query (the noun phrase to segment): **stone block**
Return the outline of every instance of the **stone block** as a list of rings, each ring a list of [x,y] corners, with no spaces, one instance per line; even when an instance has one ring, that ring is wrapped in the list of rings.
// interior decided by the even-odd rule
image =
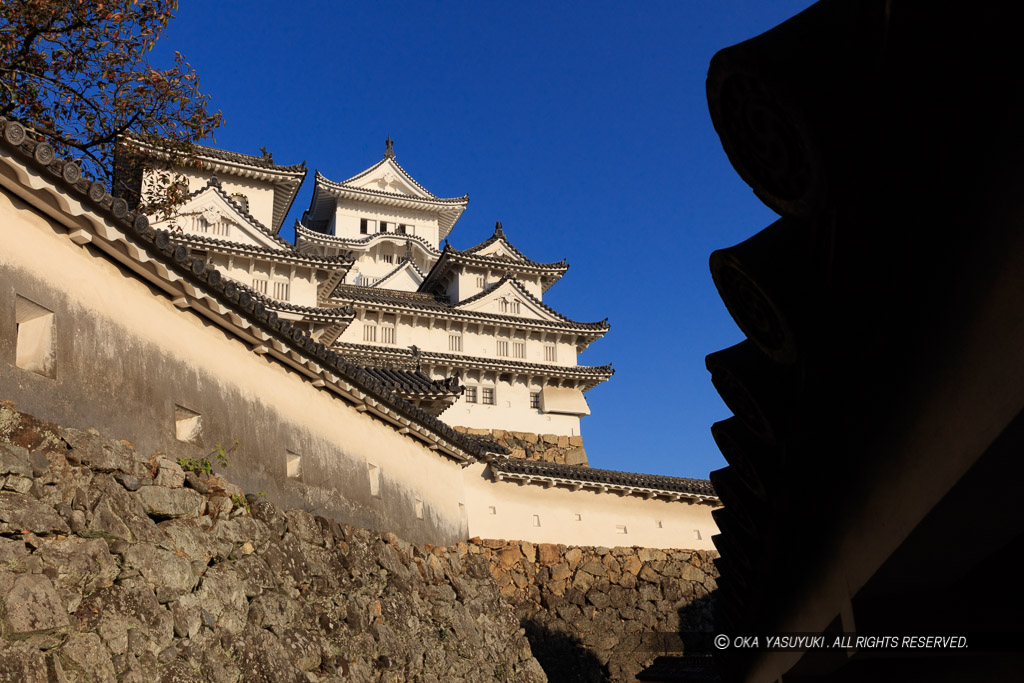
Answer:
[[[567,550],[564,555],[564,559],[568,564],[569,568],[574,571],[578,565],[583,555],[582,551],[578,547],[574,547]]]
[[[540,437],[539,442],[549,445],[556,446],[558,443],[558,436],[553,434],[545,434]]]
[[[589,466],[589,462],[585,450],[581,447],[577,447],[566,451],[563,457],[563,463],[573,465]]]
[[[6,526],[9,531],[16,532],[27,530],[37,534],[59,533],[66,534],[71,531],[64,521],[50,506],[41,503],[27,494],[7,491],[0,491],[0,523],[0,529]]]
[[[565,448],[569,446],[569,437],[565,435],[558,435],[557,439],[556,444],[559,448]]]
[[[577,435],[575,436],[570,436],[568,439],[569,445],[574,446],[583,446],[583,441],[582,436]]]
[[[521,550],[524,557],[527,562],[532,563],[536,562],[536,549],[533,543],[523,541],[520,545]]]
[[[206,500],[202,495],[191,489],[171,489],[159,486],[144,486],[136,494],[143,505],[147,515],[165,518],[187,518],[198,517],[201,513]]]
[[[38,634],[44,634],[69,626],[67,611],[49,578],[42,574],[23,574],[16,578],[7,594],[0,598],[3,605],[2,614],[3,634],[9,638],[18,638]]]
[[[154,457],[152,462],[157,468],[156,476],[154,478],[154,485],[170,488],[181,488],[184,484],[185,478],[185,474],[179,464],[165,457]]]
[[[537,562],[543,566],[549,566],[561,561],[561,554],[558,546],[554,544],[542,543],[537,546]]]

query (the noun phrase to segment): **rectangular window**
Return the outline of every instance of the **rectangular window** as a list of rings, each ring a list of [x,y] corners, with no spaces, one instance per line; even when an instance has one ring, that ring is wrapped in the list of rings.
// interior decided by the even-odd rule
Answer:
[[[520,308],[520,303],[518,300],[511,302],[511,314],[520,314],[521,309]]]
[[[423,508],[424,508],[422,500],[416,498],[415,503],[415,510],[416,518],[422,520],[424,515],[423,514]]]
[[[465,399],[467,403],[477,403],[477,388],[473,386],[465,386]]]
[[[394,326],[385,325],[381,327],[381,342],[385,344],[395,344],[395,338],[396,338]]]
[[[495,393],[494,388],[488,387],[483,387],[481,392],[483,404],[491,405],[495,405]]]
[[[557,361],[556,345],[552,344],[545,344],[544,347],[544,360],[549,362],[553,362]]]
[[[507,357],[509,354],[509,342],[506,340],[497,340],[496,355],[500,357]]]
[[[385,254],[387,255],[382,255],[382,261],[385,263],[389,264],[393,264],[394,262],[394,256],[390,254]]]
[[[367,218],[360,219],[360,234],[368,234],[370,226],[370,222]]]
[[[379,224],[379,233],[385,233],[389,232],[389,228],[392,232],[394,230],[395,224],[390,222],[380,221]]]
[[[616,533],[619,534],[627,534],[628,532],[626,525],[616,525]]]
[[[359,279],[359,285],[368,287],[377,283],[379,279],[368,276],[364,274],[360,274]]]
[[[449,351],[454,352],[462,352],[462,336],[459,334],[449,334]]]
[[[512,344],[513,357],[518,358],[526,358],[525,346],[525,342],[519,342],[517,341]]]
[[[377,326],[372,324],[364,324],[363,331],[363,341],[376,342],[377,334]]]
[[[273,297],[279,300],[288,301],[290,286],[288,282],[274,282]]]
[[[499,313],[509,313],[509,301],[502,299],[499,302]]]
[[[476,285],[477,287],[482,289],[485,285],[485,277],[483,276],[476,276]]]
[[[15,311],[17,343],[16,348],[16,365],[21,368],[49,378],[55,378],[54,325],[54,316],[53,312],[21,296],[16,296]]]
[[[399,234],[408,234],[408,229],[412,226],[410,226],[406,224],[399,224],[396,232]]]
[[[252,281],[252,286],[255,291],[261,294],[267,295],[268,289],[268,280],[263,278],[254,278]]]
[[[540,409],[540,392],[530,392],[530,407],[533,409]]]

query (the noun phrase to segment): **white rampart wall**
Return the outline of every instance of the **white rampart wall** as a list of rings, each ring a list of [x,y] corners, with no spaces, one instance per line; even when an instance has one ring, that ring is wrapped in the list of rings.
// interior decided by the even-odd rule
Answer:
[[[491,481],[484,464],[478,462],[464,470],[470,536],[485,538],[525,540],[531,542],[602,546],[637,546],[657,548],[715,549],[710,538],[719,531],[711,515],[711,505],[623,495],[558,487],[546,488],[542,485]]]

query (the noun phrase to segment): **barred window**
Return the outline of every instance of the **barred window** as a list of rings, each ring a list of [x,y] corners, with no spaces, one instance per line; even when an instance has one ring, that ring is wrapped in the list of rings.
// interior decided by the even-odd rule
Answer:
[[[381,328],[381,342],[385,344],[395,344],[395,327],[390,325],[383,325]]]
[[[535,409],[540,409],[540,392],[530,392],[530,408]]]
[[[252,286],[255,291],[262,294],[267,294],[268,290],[268,280],[263,278],[254,278],[252,281]]]
[[[364,324],[363,331],[363,341],[375,342],[377,337],[376,333],[377,331],[377,326],[372,324]]]
[[[497,348],[496,352],[498,357],[507,357],[509,354],[509,342],[506,340],[497,340]]]
[[[462,336],[459,334],[449,334],[449,351],[454,352],[462,352],[463,348],[462,345]]]
[[[279,282],[274,282],[273,295],[277,300],[288,301],[290,286],[288,282]]]
[[[485,277],[483,276],[476,276],[476,286],[482,289],[484,287],[485,283]]]
[[[520,302],[517,300],[512,302],[510,306],[512,314],[520,314]]]
[[[467,403],[477,403],[477,388],[474,386],[466,386],[465,391],[465,399]]]
[[[385,263],[389,264],[393,264],[394,262],[394,256],[391,254],[384,254],[386,255],[382,255],[382,261]]]
[[[481,391],[481,401],[483,404],[494,405],[495,403],[495,393],[494,388],[490,387],[483,387]]]
[[[513,342],[512,347],[513,357],[518,358],[526,358],[525,346],[525,342]]]
[[[499,313],[509,313],[509,302],[502,298],[499,302]]]
[[[544,347],[544,360],[549,362],[553,362],[557,361],[557,357],[556,346],[553,344],[546,344]]]

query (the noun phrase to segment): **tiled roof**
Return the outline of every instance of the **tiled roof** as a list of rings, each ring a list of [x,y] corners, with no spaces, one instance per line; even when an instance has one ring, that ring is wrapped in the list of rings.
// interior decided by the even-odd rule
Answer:
[[[650,491],[662,494],[675,494],[717,501],[717,496],[713,487],[709,481],[704,480],[624,472],[591,468],[582,466],[526,460],[501,456],[496,456],[488,459],[489,465],[493,472],[503,475],[515,475],[540,481],[552,481],[570,483],[578,483],[583,486],[598,487],[607,487],[640,493]]]
[[[459,255],[476,255],[476,254],[497,241],[502,241],[506,247],[520,258],[527,264],[538,267],[557,269],[567,269],[568,267],[564,259],[559,262],[543,263],[534,261],[528,258],[511,243],[505,234],[500,221],[496,223],[494,232],[490,238],[470,248],[463,250],[452,249],[453,252]],[[480,255],[476,258],[501,259],[498,257],[493,257]]]
[[[326,268],[347,268],[352,265],[352,261],[342,256],[325,257],[313,254],[305,254],[289,249],[273,249],[261,246],[219,239],[214,237],[174,231],[170,233],[174,241],[195,247],[212,250],[239,252],[276,259],[302,262],[315,267]]]
[[[432,380],[420,371],[400,369],[371,367],[363,367],[364,371],[387,386],[393,391],[405,397],[412,397],[430,399],[456,397],[464,392],[464,387],[453,377],[442,380]]]
[[[408,265],[423,279],[425,276],[412,260],[402,259],[394,268],[385,275],[379,278],[377,282],[370,286],[371,288],[380,289],[387,289],[379,286],[385,282],[391,277],[403,269]]]
[[[458,197],[442,198],[427,192],[427,197],[406,194],[353,186],[347,184],[351,179],[344,181],[332,181],[316,170],[315,175],[315,182],[320,186],[336,190],[343,190],[395,199],[429,203],[434,204],[446,204],[465,205],[469,200],[469,195]],[[413,181],[416,186],[423,188]],[[374,168],[380,165],[381,161]]]
[[[460,308],[465,305],[483,298],[507,282],[511,284],[523,298],[531,302],[543,310],[556,317],[563,322],[578,326],[589,326],[607,331],[610,327],[607,322],[607,318],[601,321],[590,323],[581,323],[572,320],[545,304],[533,295],[518,281],[513,277],[506,275],[501,280],[486,288],[479,293],[458,303],[454,308]]]
[[[504,372],[517,372],[541,376],[560,377],[587,381],[587,390],[608,379],[615,373],[611,365],[593,366],[545,364],[530,363],[503,358],[488,358],[459,354],[423,351],[416,355],[410,349],[398,347],[377,346],[347,342],[339,342],[333,346],[344,356],[357,364],[373,364],[377,362],[385,362],[391,367],[416,367],[417,361],[424,364],[479,369],[494,369]]]
[[[219,270],[209,266],[203,258],[191,256],[187,247],[173,242],[171,233],[151,227],[147,217],[130,211],[125,200],[112,198],[102,183],[88,181],[74,163],[55,158],[51,145],[30,140],[21,124],[0,117],[0,145],[16,163],[35,170],[43,182],[54,188],[32,190],[63,194],[87,207],[97,216],[115,227],[116,231],[110,238],[98,232],[96,239],[130,243],[143,250],[157,263],[173,272],[211,306],[204,314],[221,323],[229,312],[233,320],[244,322],[247,329],[254,329],[287,351],[292,360],[334,375],[369,403],[381,419],[416,425],[416,433],[427,439],[438,438],[446,452],[458,458],[460,452],[471,457],[483,457],[490,453],[505,453],[507,449],[491,441],[466,437],[428,413],[407,402],[368,372],[348,362],[339,354],[318,343],[299,328],[279,318],[251,289],[228,278]],[[136,258],[118,251],[125,258]]]
[[[295,226],[295,235],[312,240],[336,244],[340,246],[360,246],[367,245],[378,239],[397,238],[417,243],[426,251],[432,255],[437,256],[442,254],[421,236],[398,233],[377,233],[361,238],[343,238],[313,230],[296,219]]]
[[[195,147],[198,153],[206,157],[239,164],[258,167],[283,173],[290,173],[304,176],[307,171],[305,160],[299,164],[287,165],[279,165],[274,163],[271,154],[259,156],[250,155],[223,150],[212,147],[197,144]]]
[[[440,296],[422,292],[407,292],[345,284],[340,284],[334,291],[333,296],[342,300],[384,306],[404,307],[416,309],[429,313],[444,314],[455,317],[468,317],[476,320],[522,326],[554,327],[588,332],[600,336],[607,332],[609,328],[607,320],[595,322],[577,322],[559,314],[534,298],[530,297],[546,310],[557,316],[560,320],[551,321],[483,312],[465,310],[460,307],[468,301],[475,300],[479,295],[453,306]],[[525,297],[529,295],[520,285],[520,289]]]

